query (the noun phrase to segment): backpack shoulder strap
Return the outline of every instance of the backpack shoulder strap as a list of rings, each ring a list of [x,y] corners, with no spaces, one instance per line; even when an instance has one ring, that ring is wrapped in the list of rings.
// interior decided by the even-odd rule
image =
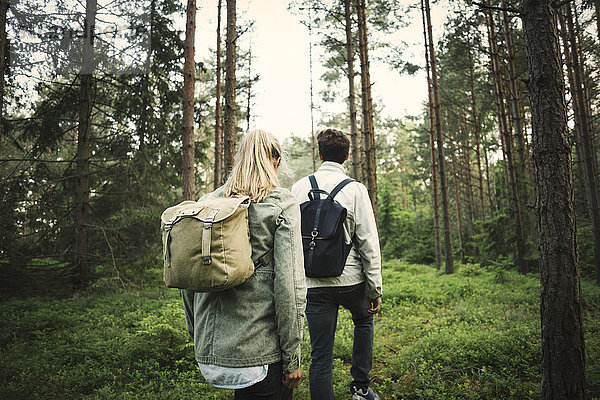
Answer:
[[[348,179],[345,179],[337,185],[334,188],[330,193],[328,197],[328,199],[334,200],[333,199],[341,190],[344,187],[348,184],[355,181],[355,180],[351,178],[346,178]]]
[[[274,258],[274,251],[272,248],[260,257],[259,258],[255,264],[255,268],[257,268],[268,265]]]
[[[320,195],[322,193],[327,196],[327,193],[319,188],[315,177],[314,174],[312,174],[308,176],[308,177],[311,184],[311,189],[308,194],[308,196],[310,200],[319,199],[321,198]]]

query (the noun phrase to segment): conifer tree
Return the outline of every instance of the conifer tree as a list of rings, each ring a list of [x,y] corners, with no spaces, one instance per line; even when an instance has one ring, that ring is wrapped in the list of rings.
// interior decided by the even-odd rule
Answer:
[[[188,0],[186,12],[186,32],[184,50],[184,81],[183,112],[183,135],[182,139],[183,145],[183,171],[182,175],[183,179],[183,200],[194,200],[196,191],[195,185],[194,146],[194,106],[195,70],[194,51],[196,8],[196,0]]]
[[[567,117],[562,73],[556,29],[554,4],[548,0],[521,0],[521,13],[527,56],[528,74],[528,91],[532,109],[533,153],[537,191],[537,204],[541,290],[542,368],[542,399],[586,399],[584,340],[580,283],[578,266],[576,232],[573,199],[571,152],[568,137]]]

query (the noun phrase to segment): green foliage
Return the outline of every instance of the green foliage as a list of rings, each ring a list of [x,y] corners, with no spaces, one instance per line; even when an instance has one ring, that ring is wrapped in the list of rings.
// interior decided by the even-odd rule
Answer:
[[[387,259],[401,259],[408,262],[419,263],[432,263],[435,259],[434,250],[434,233],[431,215],[418,215],[410,211],[400,211],[396,210],[393,212],[387,212],[382,215],[382,220],[380,227],[383,257]],[[387,204],[385,201],[381,203],[381,208],[385,209]]]
[[[427,266],[395,261],[383,264],[384,298],[382,312],[375,317],[374,367],[372,372],[373,386],[384,399],[539,399],[541,352],[539,318],[539,278],[536,274],[520,275],[501,264],[485,267],[475,264],[456,264],[456,274],[445,275]],[[0,398],[20,399],[41,398],[79,399],[232,399],[232,391],[216,389],[204,381],[194,361],[193,346],[186,330],[179,291],[166,289],[160,281],[160,269],[153,269],[154,276],[147,275],[149,282],[142,286],[131,285],[124,289],[106,280],[99,281],[79,297],[61,300],[15,299],[0,304]],[[584,316],[589,394],[600,394],[600,288],[592,282],[584,279],[582,285],[584,296]],[[337,398],[347,398],[352,348],[353,326],[349,312],[340,309],[334,352],[334,391]],[[310,350],[307,328],[302,346],[305,379],[295,394],[296,399],[309,399],[307,375]]]

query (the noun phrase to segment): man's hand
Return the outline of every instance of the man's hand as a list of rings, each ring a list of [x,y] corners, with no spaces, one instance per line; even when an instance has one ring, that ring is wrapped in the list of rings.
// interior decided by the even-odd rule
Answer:
[[[282,381],[285,386],[290,389],[294,389],[299,387],[302,375],[302,371],[300,367],[297,370],[289,374],[284,374]]]
[[[377,297],[376,299],[369,299],[370,305],[369,311],[368,309],[369,314],[373,315],[379,312],[381,307],[382,301],[381,297]]]

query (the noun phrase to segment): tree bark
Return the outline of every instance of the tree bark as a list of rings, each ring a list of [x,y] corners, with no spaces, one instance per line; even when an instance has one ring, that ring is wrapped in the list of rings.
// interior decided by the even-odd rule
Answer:
[[[79,106],[77,141],[75,199],[74,221],[75,235],[75,254],[74,261],[77,272],[76,287],[88,287],[90,276],[87,248],[88,244],[87,225],[89,221],[90,180],[89,176],[90,160],[90,142],[91,116],[93,104],[93,71],[95,67],[94,45],[95,27],[97,8],[96,0],[86,0],[86,15],[84,23],[84,42],[83,49],[84,55],[82,69],[80,75]]]
[[[348,103],[349,104],[350,133],[352,149],[352,171],[354,179],[360,179],[360,153],[359,136],[356,117],[357,115],[355,100],[354,73],[354,55],[352,31],[351,6],[350,0],[344,0],[345,15],[346,47],[347,68],[349,91]]]
[[[466,187],[469,204],[468,210],[469,228],[472,229],[474,225],[475,214],[475,203],[474,199],[472,181],[470,154],[470,144],[468,135],[469,131],[467,127],[466,112],[462,107],[461,112],[462,121],[461,125],[463,132],[463,138],[462,149],[464,164],[463,170],[465,175],[463,181]]]
[[[186,33],[184,49],[184,76],[183,99],[183,131],[182,140],[183,144],[182,155],[182,166],[183,200],[194,200],[196,191],[195,186],[194,145],[194,98],[195,76],[194,46],[195,32],[196,6],[196,0],[188,0],[186,12]]]
[[[249,44],[248,57],[248,69],[247,92],[247,96],[246,101],[247,99],[246,110],[246,132],[250,131],[251,110],[251,106],[252,84],[252,43],[251,40]]]
[[[586,399],[584,336],[581,303],[581,292],[578,265],[570,147],[569,143],[563,80],[554,15],[554,8],[551,0],[521,0],[524,37],[526,48],[529,77],[528,88],[532,111],[533,153],[537,191],[536,203],[538,220],[539,246],[539,257],[541,284],[542,373],[542,399]]]
[[[595,13],[596,25],[598,40],[600,43],[600,0],[593,0],[594,8]]]
[[[510,93],[510,98],[512,117],[515,134],[517,158],[521,169],[525,164],[524,137],[524,130],[522,122],[521,113],[522,108],[521,106],[520,91],[518,85],[516,73],[516,68],[515,53],[513,41],[513,37],[511,25],[507,11],[503,9],[503,25],[508,62],[509,82],[508,88]],[[501,5],[506,9],[506,1],[502,0]]]
[[[525,245],[525,240],[522,219],[519,191],[512,152],[512,143],[511,134],[508,128],[508,123],[504,101],[504,90],[500,67],[494,20],[491,10],[486,10],[486,21],[488,26],[492,73],[493,73],[496,102],[498,109],[498,114],[501,137],[502,135],[507,167],[507,178],[510,189],[513,216],[515,220],[516,257],[515,262],[518,268],[519,272],[523,273],[527,272],[527,267],[524,261]]]
[[[579,47],[577,43],[575,27],[573,21],[573,14],[569,3],[564,6],[566,12],[566,30],[563,24],[563,32],[567,33],[568,46],[565,42],[565,57],[569,71],[574,115],[576,115],[575,137],[584,184],[587,207],[593,235],[596,280],[600,284],[600,202],[598,196],[598,187],[596,161],[593,136],[593,128],[590,124],[591,120],[588,115],[587,100],[585,94],[583,64],[581,60]],[[564,19],[561,14],[559,18],[562,24]]]
[[[222,0],[218,0],[217,23],[217,34],[216,57],[216,89],[215,112],[215,135],[214,178],[214,189],[216,189],[224,183],[222,168],[223,168],[223,131],[221,125],[221,59],[222,55],[221,46],[221,20]]]
[[[440,270],[442,265],[441,256],[441,241],[440,236],[439,213],[438,187],[435,139],[435,129],[433,103],[433,98],[431,80],[430,63],[428,41],[427,37],[425,11],[423,0],[421,0],[421,7],[423,26],[423,31],[427,79],[428,93],[429,125],[429,130],[431,166],[432,190],[432,201],[434,224],[435,246],[435,255],[436,269]]]
[[[314,123],[314,104],[313,81],[313,63],[312,50],[313,46],[312,37],[312,2],[308,9],[308,19],[309,41],[309,68],[310,90],[310,108],[311,130],[311,141],[312,163],[312,167],[314,173],[316,171],[317,147],[315,136]]]
[[[225,179],[227,179],[233,165],[235,152],[236,120],[236,92],[235,94],[236,85],[236,0],[226,0],[227,8],[226,56],[226,64],[225,69],[226,73],[225,82],[224,138],[224,167]]]
[[[480,207],[480,211],[479,216],[480,220],[484,220],[485,211],[483,181],[483,175],[481,161],[481,148],[479,126],[479,120],[477,110],[477,106],[474,83],[474,57],[470,50],[468,51],[469,59],[469,64],[470,68],[469,75],[471,105],[471,109],[473,128],[473,133],[475,140],[475,150],[477,162],[478,176],[478,183]]]
[[[487,147],[483,146],[484,161],[485,165],[486,181],[487,190],[489,203],[489,216],[492,220],[494,213],[494,211],[497,210],[497,206],[494,201],[494,196],[492,195],[491,182],[491,177],[489,167],[489,160],[488,156]]]
[[[4,132],[3,126],[4,114],[3,110],[4,96],[4,92],[5,58],[6,36],[6,16],[9,3],[9,0],[0,0],[0,142],[1,144]]]
[[[445,163],[441,117],[440,104],[435,51],[433,43],[430,10],[429,0],[425,0],[425,12],[427,23],[427,27],[429,47],[429,54],[431,66],[432,86],[434,101],[435,126],[437,147],[438,169],[442,202],[442,215],[444,234],[445,260],[445,272],[449,274],[454,272],[453,253],[449,214],[449,205],[447,189],[447,184],[445,168]]]
[[[462,215],[460,201],[460,196],[457,176],[455,163],[456,161],[453,153],[452,158],[452,165],[453,181],[455,196],[455,203],[457,222],[457,232],[459,248],[459,255],[461,262],[464,262],[464,251],[462,238],[463,234],[462,227]]]
[[[371,87],[369,68],[367,23],[365,13],[366,9],[365,0],[356,0],[356,4],[358,24],[361,72],[362,97],[363,115],[363,127],[364,149],[367,185],[376,220],[377,220],[377,186],[376,165],[375,144]]]

